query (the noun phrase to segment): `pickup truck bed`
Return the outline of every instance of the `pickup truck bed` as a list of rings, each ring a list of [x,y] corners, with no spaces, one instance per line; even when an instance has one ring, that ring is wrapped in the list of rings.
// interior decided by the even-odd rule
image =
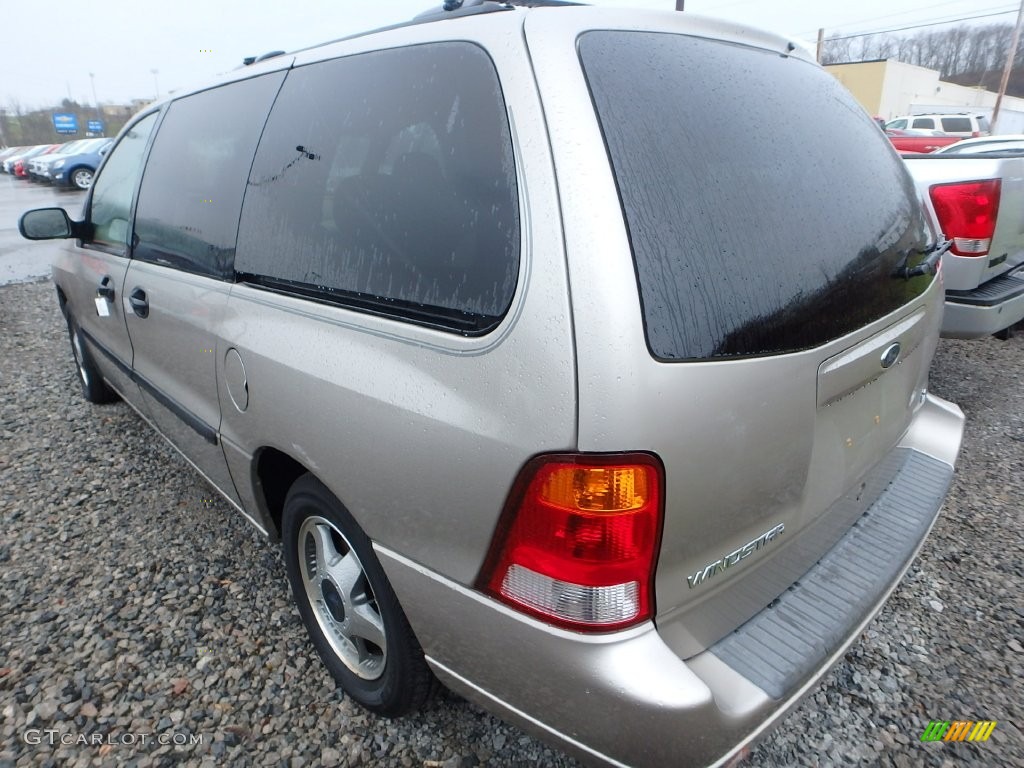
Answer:
[[[966,339],[979,338],[1005,330],[1024,319],[1024,158],[1005,155],[941,155],[905,155],[904,160],[922,196],[933,209],[943,235],[954,240],[954,248],[943,257],[942,268],[946,293],[946,307],[942,330],[943,336]]]

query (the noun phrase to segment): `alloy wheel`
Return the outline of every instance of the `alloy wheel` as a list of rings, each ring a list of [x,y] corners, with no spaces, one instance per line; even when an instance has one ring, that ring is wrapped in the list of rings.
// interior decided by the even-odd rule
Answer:
[[[302,523],[297,540],[300,571],[306,595],[318,624],[335,654],[354,674],[366,680],[376,680],[383,673],[387,657],[387,640],[382,617],[362,564],[347,539],[334,524],[322,517],[312,515]]]

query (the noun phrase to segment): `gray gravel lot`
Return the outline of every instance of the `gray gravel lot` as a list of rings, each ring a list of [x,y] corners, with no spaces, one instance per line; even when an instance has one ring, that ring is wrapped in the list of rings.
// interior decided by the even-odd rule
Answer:
[[[0,725],[0,767],[33,765],[190,764],[471,766],[480,765],[575,765],[569,758],[448,693],[416,716],[394,722],[366,714],[337,692],[308,643],[290,598],[278,549],[266,543],[126,406],[92,407],[81,398],[51,284],[47,282],[0,287]],[[1024,638],[1022,503],[1024,499],[1024,334],[1008,341],[943,342],[933,369],[933,390],[959,403],[968,415],[967,440],[949,501],[921,556],[884,611],[823,684],[750,756],[749,766],[893,765],[897,766],[1024,765],[1022,733]],[[919,737],[929,719],[998,720],[988,743],[921,744]],[[202,738],[202,745],[159,746],[157,734]],[[64,740],[109,735],[114,745],[59,744]],[[25,735],[41,731],[41,744],[26,744]],[[136,744],[117,743],[132,734]]]

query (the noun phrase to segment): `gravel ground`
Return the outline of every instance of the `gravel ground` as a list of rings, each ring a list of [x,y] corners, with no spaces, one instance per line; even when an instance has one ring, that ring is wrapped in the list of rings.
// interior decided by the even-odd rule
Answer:
[[[392,721],[369,715],[345,699],[320,666],[292,605],[278,548],[266,543],[124,404],[95,408],[82,400],[50,283],[0,287],[0,725],[0,767],[36,765],[190,764],[471,766],[575,766],[569,758],[448,693],[415,717]],[[1024,498],[1024,334],[1008,341],[942,342],[933,371],[933,390],[959,403],[968,415],[967,438],[949,501],[922,554],[879,618],[817,689],[750,757],[749,766],[893,765],[897,766],[1024,765],[1022,673],[1024,633],[1022,505]],[[998,720],[988,743],[921,744],[919,737],[929,719]],[[201,737],[202,744],[159,745],[157,734],[180,740]],[[59,744],[64,740],[105,738],[114,744]],[[25,734],[40,733],[41,744],[26,744]]]

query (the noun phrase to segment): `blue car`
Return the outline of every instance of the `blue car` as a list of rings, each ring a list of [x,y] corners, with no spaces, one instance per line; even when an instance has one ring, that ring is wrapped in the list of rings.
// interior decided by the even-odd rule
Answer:
[[[45,167],[42,171],[42,176],[52,181],[55,185],[66,187],[72,186],[78,189],[85,190],[91,186],[94,173],[114,140],[106,138],[89,140],[75,152],[59,159]]]

